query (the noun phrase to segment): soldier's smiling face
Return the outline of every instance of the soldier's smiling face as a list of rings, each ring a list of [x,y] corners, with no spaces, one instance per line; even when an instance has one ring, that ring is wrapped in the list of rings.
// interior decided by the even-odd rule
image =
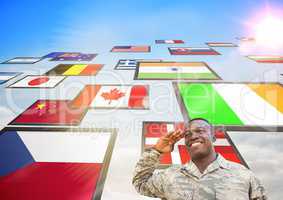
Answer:
[[[214,152],[213,146],[214,136],[211,125],[205,121],[203,120],[195,120],[191,122],[185,130],[185,140],[186,146],[189,152],[192,159],[192,160],[196,160],[204,158],[209,155],[209,154]]]

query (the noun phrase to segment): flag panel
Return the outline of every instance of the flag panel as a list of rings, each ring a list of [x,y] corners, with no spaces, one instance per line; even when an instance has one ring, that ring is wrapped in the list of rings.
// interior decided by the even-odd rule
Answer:
[[[248,58],[257,62],[258,63],[283,63],[283,56],[273,55],[274,56],[270,55],[251,55],[247,56]]]
[[[194,118],[201,117],[206,119],[215,125],[236,126],[283,126],[283,116],[282,114],[283,106],[280,100],[283,93],[282,85],[278,83],[201,83],[179,83],[177,85],[181,100],[179,103],[184,110],[187,118]]]
[[[150,46],[114,46],[111,51],[112,52],[130,52],[128,53],[139,52],[141,53],[146,52],[150,52]]]
[[[183,79],[194,80],[215,80],[220,79],[220,78],[215,72],[211,70],[207,64],[203,62],[140,62],[138,63],[138,67],[136,70],[135,79],[148,80],[159,80],[157,79],[164,80],[162,79],[169,80]]]
[[[0,72],[0,85],[5,83],[15,77],[19,75],[21,73],[15,72]]]
[[[188,47],[168,47],[169,51],[171,54],[172,55],[219,55],[221,54],[211,48],[205,47],[198,48]]]
[[[82,119],[85,114],[86,109],[79,108],[81,109],[73,108],[70,104],[70,100],[38,100],[28,108],[17,117],[9,124],[14,125],[64,125],[68,126],[75,125],[79,125]]]
[[[182,40],[156,40],[156,42],[155,40],[156,44],[182,44],[185,42]]]
[[[98,108],[107,109],[147,109],[149,104],[148,101],[148,86],[142,85],[87,85],[72,102],[72,106],[78,108],[84,108],[88,107],[96,109]]]
[[[121,61],[120,59],[114,69],[119,70],[135,70],[137,68],[138,64],[138,62],[160,62],[163,60],[157,59],[122,59]]]
[[[152,147],[158,140],[162,136],[173,130],[177,130],[177,128],[184,128],[184,123],[176,122],[144,122],[143,127],[143,138],[144,144],[143,149],[145,148]],[[215,133],[216,138],[216,142],[214,144],[215,149],[217,153],[221,154],[222,156],[228,160],[245,165],[246,165],[245,161],[242,158],[228,136],[227,136],[225,132],[217,130]],[[190,161],[190,156],[186,147],[184,139],[180,139],[175,145],[174,151],[170,153],[162,155],[160,159],[160,165],[184,164]]]
[[[73,53],[65,52],[61,54],[58,54],[53,58],[49,61],[90,61],[94,59],[97,55],[98,54],[94,54],[90,53],[92,54],[78,53]]]
[[[86,200],[92,199],[96,200],[100,200],[113,148],[115,142],[116,134],[112,129],[96,130],[98,129],[79,129],[57,128],[59,129],[26,128],[20,127],[15,129],[10,127],[0,131],[0,147],[1,151],[0,188],[1,197],[5,199],[18,199],[20,195],[22,199],[63,199]]]
[[[91,76],[95,75],[102,69],[103,65],[101,64],[60,64],[58,65],[44,74],[44,75],[51,76],[62,76],[60,75],[69,76]]]
[[[237,47],[237,45],[232,43],[226,42],[210,42],[206,43],[208,46],[213,47]]]
[[[16,57],[14,58],[9,60],[2,63],[3,64],[33,64],[38,62],[42,60],[44,58],[40,57]]]
[[[7,87],[12,88],[54,88],[63,81],[66,77],[64,76],[37,76],[29,75]]]

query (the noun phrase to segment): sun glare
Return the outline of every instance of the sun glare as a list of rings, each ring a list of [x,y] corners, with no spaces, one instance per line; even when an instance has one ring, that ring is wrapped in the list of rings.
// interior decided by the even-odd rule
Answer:
[[[256,43],[260,45],[262,45],[270,47],[282,47],[283,45],[283,19],[273,16],[267,16],[260,20],[256,23],[254,28],[255,34]]]

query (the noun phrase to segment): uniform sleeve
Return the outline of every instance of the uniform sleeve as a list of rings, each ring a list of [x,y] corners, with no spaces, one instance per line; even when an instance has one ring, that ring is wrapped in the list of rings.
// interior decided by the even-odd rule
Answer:
[[[265,189],[257,177],[252,173],[251,175],[250,182],[250,190],[249,192],[250,200],[267,200],[266,192]]]
[[[136,165],[132,182],[137,191],[141,194],[146,196],[164,198],[164,175],[165,171],[163,170],[158,170],[157,172],[156,168],[159,162],[160,153],[157,151],[153,149],[147,149],[143,154],[141,158]]]

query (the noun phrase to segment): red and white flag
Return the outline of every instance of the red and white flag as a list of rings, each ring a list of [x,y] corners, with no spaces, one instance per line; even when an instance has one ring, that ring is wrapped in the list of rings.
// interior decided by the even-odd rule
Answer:
[[[146,122],[143,127],[144,133],[143,133],[145,148],[155,145],[158,140],[161,136],[165,135],[172,131],[179,129],[184,129],[184,123],[178,123],[156,122]],[[221,131],[217,131],[215,134],[216,138],[216,142],[214,143],[215,151],[220,154],[226,159],[238,163],[245,164],[245,163],[241,156],[238,152],[236,148],[230,141],[225,133]],[[164,154],[163,153],[160,159],[160,165],[185,164],[190,161],[190,156],[188,151],[186,147],[184,139],[182,139],[176,143],[173,152]]]
[[[92,108],[98,108],[111,109],[115,108],[134,109],[144,109],[148,108],[148,86],[142,85],[87,85],[72,102],[72,106],[79,108],[89,107]]]
[[[61,82],[65,79],[65,76],[37,76],[29,75],[22,79],[9,86],[9,88],[53,88],[55,87]]]

